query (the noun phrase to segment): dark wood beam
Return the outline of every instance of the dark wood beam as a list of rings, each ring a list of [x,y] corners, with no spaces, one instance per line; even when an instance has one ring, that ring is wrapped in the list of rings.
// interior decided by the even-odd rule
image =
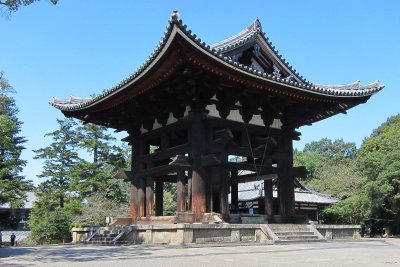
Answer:
[[[231,178],[230,183],[231,181],[231,184],[243,183],[265,180],[263,181],[272,180],[278,178],[278,175],[276,174],[271,174],[259,175],[253,174],[249,174],[247,175],[240,175],[237,177]]]
[[[153,167],[152,168],[136,172],[133,173],[134,177],[137,178],[141,178],[150,176],[154,177],[166,174],[165,175],[176,172],[180,170],[189,170],[191,169],[191,165],[184,164],[186,165],[165,165]]]

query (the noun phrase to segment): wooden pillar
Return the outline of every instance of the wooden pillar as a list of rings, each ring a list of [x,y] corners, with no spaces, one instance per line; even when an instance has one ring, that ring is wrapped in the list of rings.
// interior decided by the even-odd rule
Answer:
[[[200,219],[202,214],[206,212],[206,194],[205,173],[204,168],[201,163],[201,156],[205,154],[205,128],[203,123],[204,113],[200,111],[194,111],[192,114],[193,118],[192,127],[192,160],[193,164],[192,179],[192,211],[194,214],[196,221]]]
[[[137,178],[131,177],[130,203],[130,215],[134,221],[134,223],[139,215],[138,212],[138,192],[139,182]],[[134,131],[133,134],[132,145],[131,166],[131,170],[132,172],[140,170],[139,169],[140,163],[138,159],[140,158],[140,137],[139,139],[140,132],[138,131]]]
[[[137,198],[138,192],[137,183],[137,179],[134,179],[134,178],[129,182],[131,183],[130,194],[130,215],[133,220],[136,220],[137,216]]]
[[[185,186],[185,179],[186,179],[184,170],[181,170],[177,172],[177,212],[185,212],[186,208]]]
[[[163,216],[163,190],[164,192],[163,185],[163,181],[159,179],[157,179],[155,183],[155,201],[156,199],[155,206],[155,215],[158,216]]]
[[[146,180],[146,217],[150,217],[153,216],[154,204],[154,178],[152,177],[147,177]]]
[[[273,210],[273,185],[272,180],[265,180],[264,183],[264,213],[270,218],[274,215]]]
[[[278,190],[279,206],[280,214],[283,219],[290,219],[291,216],[295,215],[295,210],[294,187],[294,178],[292,173],[293,161],[293,153],[292,140],[290,136],[287,132],[283,132],[278,138],[278,146],[280,151],[284,156],[278,160]]]
[[[188,208],[186,208],[190,211],[192,211],[192,172],[190,169],[188,172],[188,182],[187,180],[188,186],[187,198],[188,204],[187,202]]]
[[[235,213],[238,213],[238,183],[231,183],[231,205],[233,210],[235,210]],[[231,170],[231,180],[238,177],[238,172],[237,170],[233,170],[232,172]]]
[[[192,119],[193,117],[192,126],[191,136],[192,138],[191,142],[192,148],[192,165],[193,169],[192,174],[192,211],[194,214],[196,221],[200,220],[202,214],[206,212],[206,200],[205,171],[201,161],[201,156],[205,154],[205,130],[203,118],[205,118],[205,113],[201,111],[196,110],[192,112]]]
[[[145,180],[142,178],[138,179],[138,217],[145,217]]]
[[[206,212],[213,212],[213,179],[215,182],[213,175],[212,168],[206,168],[205,173],[206,171],[206,180],[207,178],[206,187]]]
[[[273,207],[273,184],[272,180],[264,180],[264,214],[268,216],[269,219],[271,219],[274,214]],[[264,165],[268,167],[271,167],[272,165],[272,159],[270,158],[266,158],[264,161]]]
[[[229,188],[229,171],[225,170],[221,168],[220,171],[221,175],[221,179],[220,198],[220,211],[222,218],[228,218],[229,216],[229,204],[228,200]]]
[[[220,212],[223,219],[229,218],[229,205],[228,201],[229,187],[229,172],[226,168],[220,167],[215,167],[218,171],[220,178]],[[222,156],[224,157],[220,160],[223,162],[228,162],[228,160],[227,156]]]

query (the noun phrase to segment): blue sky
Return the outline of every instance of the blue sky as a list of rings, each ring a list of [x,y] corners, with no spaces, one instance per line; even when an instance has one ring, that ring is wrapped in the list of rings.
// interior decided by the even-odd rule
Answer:
[[[57,128],[56,119],[63,115],[48,104],[52,97],[67,98],[71,95],[87,97],[112,86],[128,76],[143,63],[160,41],[172,10],[178,9],[185,24],[206,43],[211,44],[237,33],[259,18],[267,35],[283,56],[307,79],[315,83],[336,84],[349,83],[359,79],[363,84],[378,80],[387,87],[364,104],[348,111],[348,115],[340,115],[299,129],[303,139],[293,145],[301,150],[305,143],[325,137],[353,142],[360,146],[363,139],[390,116],[398,114],[400,105],[400,51],[400,1],[339,0],[334,1],[226,1],[132,1],[60,0],[56,7],[43,0],[38,3],[22,8],[8,19],[0,18],[0,67],[17,92],[15,96],[20,112],[19,117],[24,123],[21,134],[28,139],[22,157],[28,161],[23,174],[37,183],[36,175],[41,172],[41,162],[33,159],[33,150],[49,145],[43,135]]]

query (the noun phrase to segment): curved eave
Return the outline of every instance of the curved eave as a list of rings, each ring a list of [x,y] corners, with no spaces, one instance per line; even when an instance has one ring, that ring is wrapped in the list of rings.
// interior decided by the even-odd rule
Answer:
[[[328,98],[351,98],[355,99],[368,97],[381,90],[384,86],[377,84],[373,87],[369,88],[362,88],[357,90],[351,89],[345,90],[318,86],[301,82],[291,81],[284,78],[279,78],[272,75],[259,71],[238,63],[207,45],[198,38],[183,24],[178,15],[174,14],[171,18],[164,36],[157,47],[147,60],[139,67],[137,71],[116,85],[93,98],[87,100],[71,102],[54,99],[50,104],[64,112],[69,112],[85,110],[106,101],[132,87],[139,83],[146,74],[154,70],[156,64],[162,60],[173,42],[178,36],[182,37],[185,41],[211,60],[223,65],[233,73],[240,75],[244,75],[261,83],[273,84],[281,87],[283,86],[288,90]],[[286,95],[286,92],[281,93]]]

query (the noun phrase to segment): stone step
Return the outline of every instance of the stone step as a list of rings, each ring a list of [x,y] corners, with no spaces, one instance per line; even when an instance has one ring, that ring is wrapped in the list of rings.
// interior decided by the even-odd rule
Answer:
[[[91,238],[94,239],[111,239],[111,240],[115,238],[117,236],[95,236]]]
[[[95,238],[97,237],[93,238],[90,240],[94,242],[100,241],[98,242],[111,242],[111,241],[115,239],[113,238]]]
[[[88,241],[86,242],[85,243],[85,244],[90,245],[102,245],[106,246],[107,244],[107,246],[120,245],[126,245],[130,243],[127,241],[117,241],[113,242],[103,241]]]
[[[304,240],[277,240],[273,243],[278,244],[288,244],[303,243],[320,242],[326,242],[326,240],[320,239],[308,239]]]
[[[114,233],[116,234],[98,234],[95,236],[108,237],[115,237],[119,235],[119,233]]]
[[[288,231],[286,232],[293,231],[310,231],[310,229],[306,226],[273,226],[269,225],[270,229],[275,232],[279,232]]]
[[[273,232],[279,237],[279,236],[296,235],[314,235],[314,233],[310,231],[285,231],[275,232],[277,231]]]
[[[319,238],[315,235],[288,235],[286,236],[278,236],[279,240],[300,240],[298,241],[303,240],[314,240]]]

